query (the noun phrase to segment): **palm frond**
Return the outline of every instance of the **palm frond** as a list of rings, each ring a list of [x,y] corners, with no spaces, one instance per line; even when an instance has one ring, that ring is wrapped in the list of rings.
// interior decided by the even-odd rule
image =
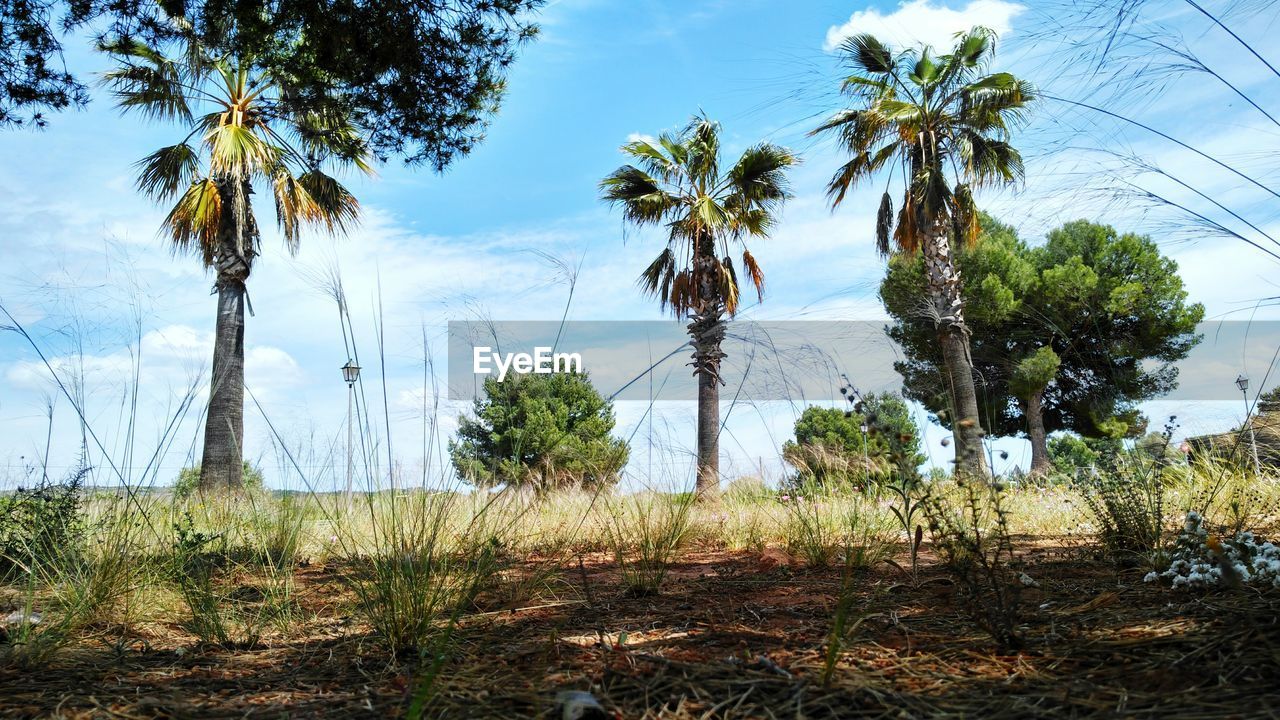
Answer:
[[[118,106],[125,112],[137,111],[150,120],[190,122],[192,115],[180,72],[171,64],[163,63],[155,66],[137,65],[130,64],[103,74],[103,81],[115,98]]]
[[[209,153],[211,174],[243,178],[258,173],[268,173],[279,164],[282,153],[281,149],[269,143],[261,136],[223,113],[212,113],[204,118],[204,124],[208,128],[202,140]]]
[[[859,75],[852,75],[845,78],[841,84],[841,93],[855,97],[875,97],[887,93],[893,93],[892,87],[887,79],[870,78]]]
[[[643,167],[647,174],[659,177],[668,182],[672,181],[678,170],[676,162],[664,152],[660,144],[655,144],[645,139],[641,139],[622,145],[622,151],[636,159]]]
[[[844,40],[841,45],[841,51],[854,66],[872,74],[890,74],[894,69],[894,62],[892,54],[886,45],[872,35],[864,33],[852,36]]]
[[[773,203],[789,198],[789,188],[785,171],[798,163],[797,157],[788,149],[769,143],[762,143],[747,149],[729,172],[728,179],[735,195],[740,197],[746,204]]]
[[[335,179],[317,170],[307,172],[295,178],[287,169],[279,167],[273,180],[273,189],[278,223],[290,252],[298,251],[301,229],[305,224],[332,234],[345,233],[358,222],[360,207],[355,197]]]
[[[667,303],[677,317],[683,315],[696,304],[698,294],[692,272],[686,267],[678,272],[672,282],[670,296]]]
[[[768,237],[776,223],[776,214],[770,209],[759,207],[743,209],[732,208],[729,214],[732,219],[731,236],[736,239],[747,236],[754,237]]]
[[[991,139],[971,130],[964,130],[957,135],[956,145],[965,175],[969,183],[979,187],[990,184],[1010,184],[1018,181],[1024,176],[1025,171],[1021,157],[1018,151],[1005,141]]]
[[[840,205],[848,192],[860,182],[871,177],[898,154],[902,145],[902,141],[894,141],[872,151],[863,150],[855,153],[851,159],[841,166],[828,184],[827,194],[833,208]]]
[[[688,236],[692,239],[697,233],[699,228],[709,229],[713,233],[718,230],[729,228],[731,224],[729,216],[722,204],[713,196],[703,195],[694,199],[692,220],[697,222],[687,223]]]
[[[662,310],[671,302],[671,291],[673,282],[676,275],[676,262],[674,253],[668,245],[650,264],[640,276],[639,283],[645,292],[658,298]]]
[[[184,143],[159,149],[136,164],[140,171],[136,185],[142,193],[159,200],[166,200],[177,194],[183,187],[191,184],[199,169],[199,158],[194,148]]]
[[[952,210],[951,215],[954,235],[962,245],[971,246],[976,242],[980,231],[979,212],[969,184],[958,184],[952,194]]]
[[[909,190],[904,197],[904,202],[898,213],[897,221],[893,236],[895,245],[898,251],[910,255],[918,252],[921,247],[917,211]]]
[[[212,265],[217,248],[217,242],[222,216],[222,197],[217,183],[209,178],[202,178],[192,183],[182,195],[165,219],[163,225],[168,231],[176,249],[181,252],[193,252],[200,255],[206,265]]]
[[[893,223],[893,203],[889,193],[885,192],[882,196],[877,215],[876,228],[876,242],[877,252],[882,256],[887,256],[891,253],[890,242],[890,235]]]
[[[309,162],[314,164],[322,160],[334,160],[343,165],[348,165],[371,177],[374,173],[369,147],[364,134],[356,127],[349,112],[340,105],[332,105],[302,113],[292,113],[287,117],[298,140],[299,150],[306,155]]]
[[[599,186],[603,198],[613,204],[622,206],[625,218],[629,221],[640,225],[660,223],[678,202],[667,193],[653,177],[644,171],[628,164],[616,170],[601,181]]]
[[[696,117],[682,134],[683,140],[682,144],[686,149],[686,157],[683,165],[690,178],[706,186],[714,185],[719,177],[719,124],[704,117]]]
[[[762,270],[753,256],[749,251],[744,248],[742,259],[744,269],[757,292],[758,301],[763,301],[764,275]]]
[[[996,33],[991,29],[980,26],[976,26],[967,32],[960,34],[951,56],[962,65],[970,68],[977,67],[989,54],[993,50]]]
[[[353,194],[334,178],[319,170],[312,169],[298,177],[298,184],[304,188],[314,203],[315,207],[312,224],[325,230],[331,234],[345,233],[359,222],[360,204]]]
[[[726,257],[716,265],[718,275],[717,280],[717,291],[721,300],[724,304],[726,313],[731,317],[735,315],[739,304],[739,291],[736,273],[730,258]]]

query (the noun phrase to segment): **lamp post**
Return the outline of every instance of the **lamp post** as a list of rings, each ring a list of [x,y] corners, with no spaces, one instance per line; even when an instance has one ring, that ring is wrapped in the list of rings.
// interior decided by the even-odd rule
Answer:
[[[868,439],[869,425],[865,421],[860,424],[859,428],[862,435],[864,454],[863,474],[864,478],[863,481],[864,487],[868,484],[869,478],[869,464]]]
[[[1249,430],[1252,458],[1255,471],[1255,475],[1261,475],[1260,464],[1257,448],[1255,432],[1253,427],[1248,396],[1249,378],[1242,374],[1237,377],[1235,383],[1242,393],[1244,399],[1246,414],[1245,421]]]
[[[341,367],[344,380],[348,385],[348,405],[346,453],[347,457],[346,480],[346,499],[350,499],[352,492],[353,468],[353,420],[354,386],[358,380],[361,368],[349,358],[347,363]]]

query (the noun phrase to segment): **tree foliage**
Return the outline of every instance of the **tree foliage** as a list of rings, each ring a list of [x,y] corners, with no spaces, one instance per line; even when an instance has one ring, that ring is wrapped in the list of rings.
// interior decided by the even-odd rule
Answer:
[[[764,290],[764,274],[746,244],[747,238],[767,238],[789,193],[786,172],[799,161],[788,149],[765,142],[747,149],[731,167],[721,168],[719,124],[705,118],[694,118],[679,134],[665,133],[656,139],[637,139],[621,148],[635,163],[620,167],[599,183],[603,199],[622,208],[626,220],[640,226],[655,225],[667,228],[667,245],[641,275],[640,285],[678,318],[704,312],[708,303],[720,303],[729,317],[735,314],[739,305],[739,273],[732,254],[741,247],[741,271],[761,298]]]
[[[1042,396],[1046,431],[1069,430],[1091,438],[1137,436],[1145,429],[1136,404],[1172,390],[1177,384],[1177,369],[1172,363],[1183,358],[1200,339],[1194,329],[1203,316],[1203,306],[1189,303],[1175,262],[1162,256],[1152,239],[1086,221],[1076,221],[1050,232],[1044,245],[1030,248],[1010,227],[983,216],[983,233],[975,246],[956,255],[970,303],[969,323],[983,424],[999,436],[1026,433],[1025,397],[1038,391]],[[920,261],[912,256],[894,257],[879,293],[894,321],[888,333],[904,349],[905,359],[895,365],[905,380],[907,396],[921,402],[948,425],[946,395],[939,353],[930,324],[919,314],[919,296],[925,281]]]
[[[177,250],[198,254],[208,267],[220,267],[232,261],[226,253],[248,262],[257,252],[256,222],[247,195],[242,210],[231,201],[226,185],[259,182],[270,187],[282,236],[291,253],[298,249],[300,231],[305,227],[341,234],[357,222],[360,203],[336,178],[324,172],[325,166],[348,167],[372,174],[366,140],[350,116],[337,112],[296,112],[289,99],[298,89],[262,69],[253,57],[216,56],[196,43],[169,57],[159,49],[134,41],[114,40],[103,45],[118,65],[103,77],[121,109],[149,120],[177,123],[186,135],[178,144],[162,147],[138,163],[138,189],[160,202],[174,202],[164,224]],[[225,247],[227,225],[235,225],[233,247]]]
[[[510,375],[501,382],[491,377],[484,382],[484,396],[474,402],[474,417],[460,416],[457,439],[450,443],[450,454],[461,478],[481,488],[504,484],[531,487],[541,492],[560,487],[597,487],[615,484],[630,452],[626,441],[610,436],[615,424],[612,405],[599,394],[585,373]]]
[[[480,139],[505,90],[505,76],[519,45],[537,32],[529,16],[544,0],[269,0],[263,3],[227,0],[0,0],[0,124],[47,123],[45,112],[83,105],[89,99],[84,79],[68,71],[62,60],[64,32],[97,31],[98,38],[163,47],[174,41],[195,41],[213,53],[255,58],[270,76],[286,80],[295,90],[287,99],[295,112],[339,112],[354,116],[379,156],[395,155],[442,170],[458,155],[466,154]]]
[[[783,457],[806,478],[824,484],[859,482],[897,472],[913,473],[925,459],[921,453],[919,431],[905,402],[897,395],[884,393],[866,395],[854,410],[813,406],[806,408],[795,422],[795,440],[786,442],[783,447]]]

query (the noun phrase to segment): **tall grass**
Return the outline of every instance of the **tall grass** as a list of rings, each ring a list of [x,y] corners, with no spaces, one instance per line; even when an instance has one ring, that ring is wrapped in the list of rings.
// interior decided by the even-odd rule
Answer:
[[[625,591],[633,596],[640,597],[658,594],[672,564],[691,536],[693,512],[698,497],[693,493],[669,493],[649,491],[627,495],[606,497],[603,504],[605,509],[602,524],[620,571]]]

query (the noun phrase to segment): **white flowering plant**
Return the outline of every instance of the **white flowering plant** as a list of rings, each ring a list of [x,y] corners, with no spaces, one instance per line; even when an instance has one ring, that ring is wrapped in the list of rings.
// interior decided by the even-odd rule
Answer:
[[[1249,531],[1239,531],[1224,542],[1211,535],[1201,514],[1195,511],[1188,511],[1183,528],[1176,539],[1168,568],[1161,572],[1152,571],[1143,578],[1145,582],[1168,581],[1174,589],[1207,588],[1233,584],[1237,582],[1266,587],[1280,587],[1280,547],[1255,535]]]

